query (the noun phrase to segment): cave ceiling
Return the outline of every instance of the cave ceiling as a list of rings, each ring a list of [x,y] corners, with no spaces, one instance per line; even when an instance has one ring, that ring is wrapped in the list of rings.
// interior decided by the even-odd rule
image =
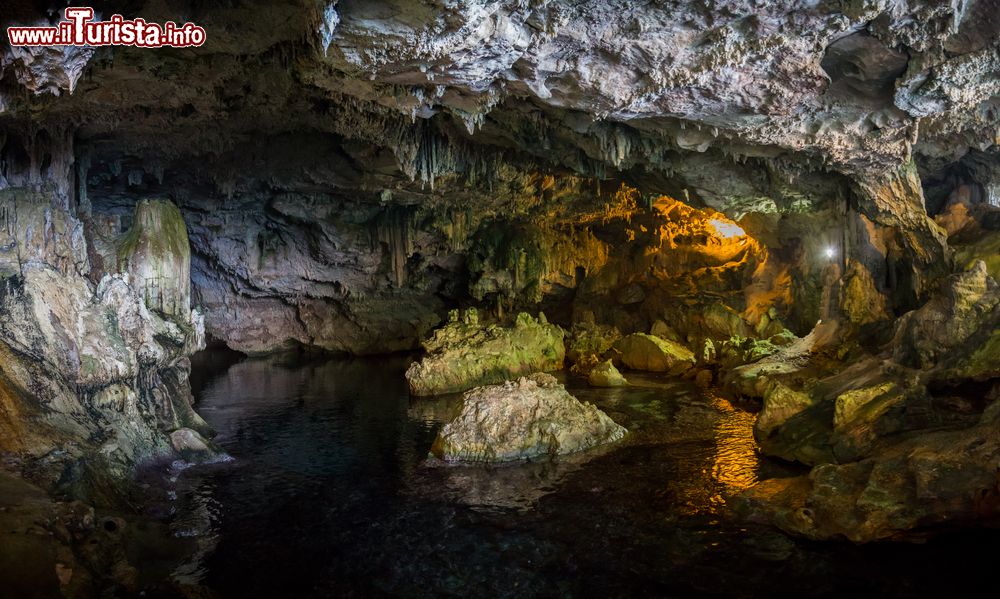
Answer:
[[[98,2],[97,12],[161,21],[181,16],[206,28],[209,37],[203,47],[183,49],[93,48],[4,48],[0,61],[0,118],[9,145],[42,136],[56,154],[69,143],[88,180],[109,196],[167,184],[231,197],[265,190],[307,193],[333,190],[363,198],[426,202],[435,188],[456,191],[472,184],[510,179],[512,173],[539,169],[549,173],[628,181],[649,192],[681,194],[736,215],[762,207],[787,211],[809,204],[811,190],[829,190],[842,177],[871,177],[915,159],[926,179],[939,178],[969,155],[992,154],[999,132],[1000,9],[997,0],[928,1],[671,2],[535,0],[491,1],[342,0],[338,2],[259,0],[209,2],[157,1]],[[4,25],[55,22],[63,3],[5,1]]]

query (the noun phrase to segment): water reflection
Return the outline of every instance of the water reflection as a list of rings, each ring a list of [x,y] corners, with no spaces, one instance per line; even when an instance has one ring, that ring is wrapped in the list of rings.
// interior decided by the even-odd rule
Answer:
[[[219,432],[218,441],[235,462],[190,468],[164,480],[172,494],[170,523],[176,535],[192,535],[198,548],[177,560],[174,581],[186,585],[201,585],[222,597],[291,596],[400,596],[482,595],[496,597],[591,595],[613,596],[714,594],[737,595],[835,595],[853,590],[859,575],[893,589],[900,571],[866,566],[873,561],[854,550],[839,552],[802,546],[772,530],[735,525],[727,517],[726,498],[754,483],[769,464],[760,461],[751,438],[753,417],[720,398],[664,377],[629,374],[632,388],[595,390],[567,380],[572,393],[599,406],[631,432],[624,440],[606,448],[561,459],[493,468],[444,466],[428,461],[427,453],[438,427],[456,411],[456,398],[410,399],[402,376],[408,361],[293,361],[244,360],[207,378],[198,393],[198,409]]]
[[[194,549],[173,571],[172,579],[182,585],[192,585],[200,583],[206,575],[205,559],[215,550],[218,544],[222,506],[213,496],[211,485],[202,485],[197,489],[191,490],[190,495],[185,498],[184,507],[172,523],[170,528],[174,536],[195,538]]]
[[[633,387],[597,389],[563,376],[563,381],[580,400],[595,403],[631,432],[623,442],[552,460],[497,466],[462,466],[446,465],[431,459],[407,469],[406,491],[430,499],[443,498],[479,509],[530,509],[541,498],[557,490],[562,479],[587,467],[587,463],[628,446],[641,445],[657,447],[670,453],[666,458],[675,464],[678,472],[668,483],[669,489],[657,494],[662,497],[681,497],[681,507],[688,513],[714,513],[725,505],[725,496],[749,487],[757,480],[759,463],[752,434],[753,416],[735,408],[727,401],[698,389],[688,383],[660,376],[632,373]],[[461,406],[460,395],[438,398],[413,398],[407,412],[410,419],[422,422],[431,430],[456,416]],[[674,510],[677,506],[668,501],[664,509]]]
[[[719,397],[712,397],[712,406],[720,413],[715,428],[715,451],[711,475],[721,485],[723,491],[712,498],[713,506],[719,506],[725,502],[723,493],[730,496],[752,486],[759,481],[760,463],[752,430],[755,419],[754,415],[736,408],[728,401]]]
[[[171,523],[175,534],[196,537],[198,550],[175,569],[175,580],[188,584],[212,579],[212,562],[232,558],[233,539],[266,536],[270,542],[281,542],[288,529],[305,528],[308,519],[286,510],[317,509],[313,522],[338,521],[346,514],[362,519],[391,519],[420,512],[430,506],[462,506],[484,513],[526,512],[536,508],[542,499],[558,493],[571,478],[595,501],[628,485],[613,480],[625,472],[636,489],[648,485],[650,509],[673,518],[680,514],[714,513],[724,506],[725,495],[746,487],[756,479],[757,458],[750,432],[752,417],[685,383],[636,373],[630,388],[592,389],[572,380],[565,381],[580,400],[594,402],[631,431],[624,442],[559,459],[495,467],[447,466],[427,456],[436,429],[460,410],[460,397],[408,398],[402,376],[406,359],[374,362],[327,360],[301,362],[284,358],[246,360],[231,365],[200,388],[198,409],[218,432],[217,442],[236,458],[236,463],[199,467],[176,476],[176,515]],[[614,457],[629,449],[645,456],[633,463],[615,464]],[[268,530],[272,522],[280,522],[282,530]],[[648,459],[658,462],[657,468],[642,465]]]

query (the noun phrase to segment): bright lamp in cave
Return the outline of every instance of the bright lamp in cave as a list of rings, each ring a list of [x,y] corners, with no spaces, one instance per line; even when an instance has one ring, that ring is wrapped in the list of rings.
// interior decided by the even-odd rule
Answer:
[[[708,221],[716,233],[716,235],[722,238],[729,238],[745,236],[745,231],[738,225],[730,221],[720,220],[722,219],[714,218]]]
[[[836,250],[833,246],[829,246],[824,249],[824,256],[828,259],[833,259],[836,255]]]

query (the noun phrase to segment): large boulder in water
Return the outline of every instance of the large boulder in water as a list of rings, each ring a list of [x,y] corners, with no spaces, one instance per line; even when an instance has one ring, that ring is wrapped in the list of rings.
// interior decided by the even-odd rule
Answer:
[[[606,360],[593,368],[588,375],[588,382],[591,386],[598,387],[612,387],[627,386],[628,382],[613,364],[611,360]]]
[[[647,334],[636,333],[627,336],[617,342],[613,347],[620,353],[620,361],[628,368],[635,370],[658,372],[669,372],[678,375],[695,365],[695,356],[689,349],[677,343]]]
[[[432,454],[446,461],[481,462],[496,463],[572,453],[617,440],[624,436],[626,429],[616,423],[594,405],[580,402],[550,375],[541,373],[498,385],[476,388],[464,394],[461,414],[443,427],[432,447]]]
[[[412,394],[422,396],[461,392],[477,386],[499,383],[515,377],[540,371],[562,370],[565,354],[564,331],[556,325],[548,323],[542,313],[536,319],[525,313],[518,314],[513,327],[480,324],[477,311],[470,309],[460,315],[457,310],[452,312],[448,323],[437,330],[424,346],[428,353],[424,359],[411,365],[405,374]]]

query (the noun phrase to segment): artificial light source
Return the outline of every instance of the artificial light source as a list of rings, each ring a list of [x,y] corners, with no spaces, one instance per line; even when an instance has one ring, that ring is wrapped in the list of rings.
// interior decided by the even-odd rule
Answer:
[[[824,249],[824,254],[827,259],[833,259],[836,255],[836,251],[834,247],[830,246],[829,246]]]
[[[713,218],[708,221],[719,237],[725,238],[740,237],[745,236],[745,231],[737,224],[729,221],[725,221],[717,218]]]

